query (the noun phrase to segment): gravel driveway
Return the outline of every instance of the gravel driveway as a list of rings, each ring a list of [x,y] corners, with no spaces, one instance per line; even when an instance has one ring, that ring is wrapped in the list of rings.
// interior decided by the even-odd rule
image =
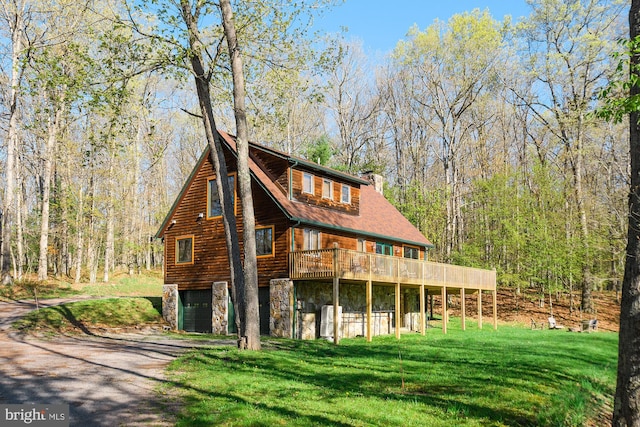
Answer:
[[[30,302],[19,301],[15,302],[0,302],[0,404],[69,404],[71,426],[98,426],[143,425],[166,426],[175,424],[175,413],[179,406],[171,395],[161,395],[158,391],[158,386],[165,381],[164,370],[168,363],[189,348],[210,345],[233,345],[234,341],[191,341],[173,338],[163,333],[151,333],[60,336],[44,339],[22,335],[11,329],[11,323],[36,307]],[[70,300],[47,300],[39,305],[56,305]]]

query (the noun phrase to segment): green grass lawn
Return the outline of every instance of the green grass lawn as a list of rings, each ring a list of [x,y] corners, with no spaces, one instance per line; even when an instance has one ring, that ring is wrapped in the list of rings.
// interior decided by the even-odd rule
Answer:
[[[137,296],[158,297],[162,296],[163,274],[161,270],[145,271],[141,274],[129,275],[125,273],[112,274],[110,282],[106,283],[99,282],[92,284],[73,284],[68,282],[52,279],[45,283],[32,279],[16,281],[13,285],[0,287],[0,300],[25,300],[34,299],[37,295],[37,299],[45,299],[67,297],[72,297],[76,295],[105,296]]]
[[[159,310],[160,298],[114,298],[82,301],[34,310],[14,323],[13,327],[23,332],[36,332],[50,334],[65,332],[89,332],[91,328],[100,327],[117,328],[138,326],[147,324],[160,324],[162,320]]]
[[[178,424],[182,426],[270,426],[274,425],[299,426],[581,426],[605,405],[610,405],[615,391],[617,334],[601,332],[588,334],[557,331],[538,331],[503,325],[498,330],[470,328],[463,332],[453,318],[448,335],[443,335],[440,329],[430,329],[425,336],[404,334],[399,342],[392,336],[376,337],[371,344],[360,338],[342,340],[339,347],[323,340],[305,341],[266,339],[261,352],[241,352],[231,348],[216,348],[194,351],[176,360],[170,367],[170,377],[184,399],[185,407]]]

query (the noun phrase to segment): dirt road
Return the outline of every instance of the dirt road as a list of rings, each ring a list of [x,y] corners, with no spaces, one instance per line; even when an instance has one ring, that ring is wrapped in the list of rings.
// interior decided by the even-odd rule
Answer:
[[[0,302],[0,403],[5,404],[33,403],[38,404],[68,404],[70,409],[70,426],[136,426],[143,425],[166,426],[175,425],[175,416],[178,406],[171,394],[162,395],[158,391],[159,385],[166,381],[163,372],[168,363],[181,353],[196,346],[213,345],[233,345],[232,341],[205,342],[176,339],[161,333],[138,333],[134,334],[61,336],[45,339],[20,335],[10,327],[10,323],[36,307],[30,302]],[[60,304],[66,300],[45,300],[44,305]]]

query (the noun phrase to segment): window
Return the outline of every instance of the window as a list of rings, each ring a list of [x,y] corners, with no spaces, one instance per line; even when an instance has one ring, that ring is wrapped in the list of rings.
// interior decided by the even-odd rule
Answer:
[[[176,238],[175,248],[176,252],[175,257],[175,264],[193,264],[193,253],[194,247],[193,243],[194,237],[192,236],[182,236]]]
[[[207,201],[208,200],[207,218],[211,218],[218,217],[222,216],[222,210],[220,202],[220,197],[218,193],[216,178],[208,179]],[[235,175],[229,175],[228,180],[229,180],[229,184],[232,190],[232,201],[234,205],[234,212],[235,210]]]
[[[341,198],[341,202],[346,204],[350,204],[351,202],[351,191],[350,193],[351,187],[348,185],[344,185],[343,183],[342,187]]]
[[[387,243],[383,243],[377,242],[376,245],[376,254],[389,255],[393,256],[393,245]]]
[[[357,241],[357,251],[364,252],[366,252],[366,240],[362,239],[359,238]]]
[[[333,181],[330,180],[325,178],[323,180],[322,193],[322,197],[326,199],[333,199]]]
[[[404,246],[403,249],[404,254],[404,258],[417,259],[419,259],[420,250],[416,247]]]
[[[303,193],[314,194],[314,177],[312,174],[308,173],[304,172],[306,173],[303,173],[303,190],[302,188]]]
[[[256,246],[256,257],[264,257],[273,256],[274,252],[273,231],[273,225],[268,227],[262,227],[256,228],[255,232]]]
[[[316,250],[321,248],[320,239],[320,232],[317,230],[308,229],[304,229],[304,235],[303,250]]]

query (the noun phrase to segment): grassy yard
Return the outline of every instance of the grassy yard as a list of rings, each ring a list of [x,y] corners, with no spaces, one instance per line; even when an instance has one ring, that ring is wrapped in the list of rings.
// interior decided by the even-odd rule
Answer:
[[[160,324],[162,320],[159,310],[160,298],[113,298],[82,301],[34,310],[14,323],[13,327],[23,332],[36,332],[48,334],[53,334],[63,332],[88,332],[93,328],[100,327],[113,328],[131,327],[148,324]]]
[[[12,286],[0,287],[0,300],[21,300],[38,298],[43,299],[65,297],[72,297],[76,295],[105,296],[137,296],[158,297],[162,295],[163,275],[161,270],[155,271],[146,271],[142,274],[129,275],[124,273],[113,274],[110,281],[106,283],[99,282],[94,284],[82,283],[78,284],[52,279],[45,283],[39,282],[33,278],[17,281]]]
[[[417,334],[404,334],[399,342],[393,337],[379,337],[368,343],[362,338],[342,340],[339,347],[324,341],[264,340],[262,352],[240,352],[231,348],[217,348],[192,352],[176,360],[170,367],[170,377],[186,401],[179,426],[269,426],[273,425],[310,426],[326,425],[351,426],[581,426],[611,405],[615,384],[617,334],[601,332],[586,334],[557,331],[536,331],[510,326],[501,326],[497,332],[490,329],[461,331],[453,318],[449,332],[446,336],[438,329],[430,329],[425,338]]]

